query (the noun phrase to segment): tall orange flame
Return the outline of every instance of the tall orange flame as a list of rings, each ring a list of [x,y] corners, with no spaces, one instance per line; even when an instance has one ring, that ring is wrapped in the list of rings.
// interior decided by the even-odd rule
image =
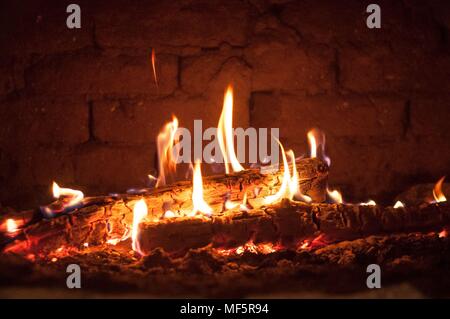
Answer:
[[[156,57],[155,50],[156,49],[152,48],[151,55],[151,60],[153,72],[153,74],[156,86],[159,90],[159,86],[156,71]]]
[[[193,209],[190,215],[191,217],[198,213],[202,213],[208,216],[212,214],[212,210],[210,206],[205,202],[203,194],[203,185],[201,171],[200,160],[196,160],[195,164],[193,176],[193,186],[192,197]]]
[[[226,91],[224,96],[224,100],[222,112],[219,120],[217,136],[220,148],[224,158],[225,168],[227,175],[230,171],[229,164],[234,172],[238,172],[244,170],[244,169],[239,162],[236,156],[234,145],[233,122],[233,89],[231,85],[229,85]]]
[[[79,191],[80,190],[75,190],[68,188],[62,188],[55,182],[53,182],[52,189],[54,198],[58,199],[62,196],[67,197],[69,202],[65,203],[65,206],[71,206],[76,204],[83,200],[84,196],[83,192]]]
[[[276,202],[277,202],[286,197],[290,197],[289,192],[289,185],[291,181],[288,163],[287,160],[285,151],[283,146],[280,141],[276,138],[274,137],[277,142],[279,145],[282,151],[283,167],[284,171],[282,181],[282,183],[277,193],[271,195],[264,198],[263,203],[266,205]]]
[[[300,189],[299,176],[296,166],[295,154],[292,150],[288,150],[287,154],[290,158],[292,165],[292,173],[290,178],[289,187],[289,199],[296,199],[301,200],[305,202],[311,202],[312,199],[308,196],[301,193]]]
[[[142,220],[147,216],[148,210],[147,206],[144,200],[145,199],[140,199],[135,205],[133,209],[133,220],[131,237],[132,239],[132,248],[133,250],[141,255],[144,255],[140,248],[139,241],[138,242],[139,229],[139,225]]]
[[[278,139],[274,137],[281,149],[284,170],[281,185],[277,193],[266,197],[262,202],[266,205],[282,200],[280,199],[286,198],[290,200],[300,200],[306,202],[311,202],[311,198],[308,196],[301,193],[300,188],[299,179],[299,175],[296,166],[295,155],[293,151],[289,150],[285,153],[284,147]],[[292,175],[289,171],[289,168],[287,159],[286,155],[289,156],[292,163]]]
[[[176,163],[177,159],[174,153],[174,145],[177,141],[176,140],[176,133],[178,129],[178,119],[173,115],[172,121],[166,124],[163,129],[159,134],[157,138],[157,144],[159,171],[159,175],[156,183],[156,187],[158,187],[166,185],[168,174],[173,174],[176,170]]]
[[[435,185],[434,189],[433,190],[433,196],[435,200],[435,202],[445,202],[446,200],[446,198],[442,191],[442,185],[445,178],[445,176],[443,176]]]
[[[331,163],[331,159],[325,154],[325,144],[326,140],[325,135],[323,132],[318,129],[315,128],[310,130],[307,134],[308,141],[310,146],[310,157],[313,158],[319,157],[326,162],[329,167]]]

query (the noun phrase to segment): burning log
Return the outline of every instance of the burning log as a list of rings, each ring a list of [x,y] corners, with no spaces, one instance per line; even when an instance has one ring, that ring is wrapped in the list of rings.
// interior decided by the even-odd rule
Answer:
[[[226,248],[234,248],[244,245],[251,240],[254,244],[265,243],[278,244],[287,248],[296,248],[299,243],[323,235],[329,241],[351,240],[377,234],[387,234],[417,231],[439,230],[450,223],[450,207],[446,202],[406,208],[400,208],[343,204],[308,204],[284,200],[278,204],[248,212],[228,212],[220,216],[215,216],[209,220],[180,218],[175,220],[168,220],[157,223],[151,222],[145,222],[140,225],[140,236],[141,249],[146,253],[158,247],[170,252],[183,251],[193,248],[203,247],[211,244],[215,247]]]
[[[210,246],[223,249],[236,248],[251,241],[256,244],[270,243],[292,249],[297,249],[300,243],[322,236],[328,242],[356,239],[378,234],[390,234],[419,231],[441,231],[443,227],[450,225],[450,207],[446,202],[399,208],[345,204],[309,204],[284,200],[280,203],[247,211],[232,210],[207,218],[194,218],[184,217],[154,221],[146,220],[139,225],[138,239],[140,251],[146,254],[157,248],[173,253],[184,253],[190,249]],[[104,244],[111,240],[112,233],[124,235],[127,229],[127,220],[130,216],[130,209],[125,201],[119,200],[110,205],[83,208],[75,214],[61,216],[32,225],[26,228],[21,239],[6,247],[5,251],[43,253],[64,246],[78,247]]]
[[[192,182],[184,181],[164,187],[153,189],[144,189],[141,195],[120,195],[114,198],[110,197],[85,198],[70,211],[58,212],[49,215],[48,211],[53,205],[46,206],[44,215],[42,208],[13,216],[17,220],[26,217],[27,223],[14,236],[5,232],[0,233],[0,244],[10,251],[54,249],[65,245],[69,246],[80,247],[86,243],[89,245],[107,242],[112,243],[117,243],[130,237],[132,221],[132,208],[137,200],[144,197],[148,207],[148,218],[155,222],[165,218],[168,212],[192,211]],[[203,183],[205,197],[215,214],[223,212],[227,209],[225,205],[228,200],[241,202],[247,193],[249,200],[260,200],[276,191],[282,179],[282,171],[273,172],[267,169],[265,174],[258,169],[251,169],[236,173],[205,177]],[[324,201],[326,196],[326,187],[328,172],[328,166],[319,159],[315,158],[298,159],[296,167],[298,172],[300,191],[318,202]],[[4,223],[7,219],[0,219],[0,225]]]

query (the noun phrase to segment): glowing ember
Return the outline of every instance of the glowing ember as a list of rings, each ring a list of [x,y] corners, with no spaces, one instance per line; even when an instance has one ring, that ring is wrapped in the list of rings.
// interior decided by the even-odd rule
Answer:
[[[133,209],[133,217],[132,232],[131,236],[132,240],[132,247],[133,251],[137,252],[141,255],[144,255],[140,249],[138,239],[139,229],[139,225],[143,218],[144,219],[147,215],[148,211],[147,206],[144,200],[140,199],[135,205]]]
[[[193,209],[190,216],[193,216],[199,212],[209,216],[212,214],[212,210],[209,206],[205,201],[203,195],[203,186],[200,162],[198,159],[195,164],[193,178],[193,186],[192,197]]]
[[[55,182],[53,182],[52,191],[53,189],[53,194],[54,198],[58,199],[61,197],[68,201],[64,203],[64,206],[67,207],[73,206],[82,201],[84,197],[84,194],[80,191],[67,188],[62,188]]]
[[[221,115],[219,120],[218,127],[217,137],[221,151],[223,155],[224,159],[226,173],[229,174],[230,170],[229,165],[231,165],[233,172],[238,172],[244,170],[244,169],[239,162],[236,156],[234,145],[233,122],[233,89],[231,85],[229,85],[225,93],[223,107]]]
[[[310,157],[313,158],[319,157],[326,162],[329,167],[331,163],[331,162],[330,158],[325,154],[325,141],[326,141],[324,133],[318,129],[315,128],[310,130],[307,134],[308,141],[310,146]],[[320,150],[320,155],[319,153]]]
[[[327,187],[327,193],[333,202],[336,203],[342,204],[344,202],[343,199],[342,195],[339,191],[335,190],[330,191]]]
[[[445,229],[443,230],[438,234],[439,238],[444,238],[448,236],[448,234],[446,230]]]
[[[300,246],[299,248],[302,249],[307,249],[309,247],[310,243],[309,241],[305,240]]]
[[[122,236],[123,237],[119,237],[109,238],[106,242],[106,243],[112,245],[116,245],[120,242],[127,240],[131,235],[130,229],[127,226]],[[108,232],[108,234],[111,234],[113,231],[112,227]]]
[[[168,174],[174,173],[176,169],[177,159],[174,153],[174,143],[176,143],[176,134],[178,127],[178,120],[174,115],[172,121],[172,122],[167,123],[159,134],[156,141],[157,145],[159,170],[159,175],[157,180],[156,187],[158,187],[166,185]]]
[[[445,178],[445,176],[443,176],[435,185],[434,189],[433,190],[433,196],[435,200],[435,202],[445,202],[446,200],[446,198],[442,191],[442,185]]]
[[[151,60],[153,72],[153,74],[155,82],[157,88],[159,88],[156,72],[156,57],[155,50],[156,49],[152,48],[151,56]]]
[[[241,255],[247,252],[255,254],[269,254],[277,251],[280,248],[270,243],[265,243],[255,244],[251,239],[250,241],[243,245],[236,248],[230,249],[218,249],[216,250],[219,254],[227,256],[235,254],[236,255]]]
[[[394,208],[400,208],[404,207],[404,205],[401,201],[397,201],[393,207]]]
[[[360,203],[361,206],[376,206],[376,202],[372,200],[368,200],[370,201],[364,203]]]
[[[9,233],[13,233],[17,231],[18,230],[18,226],[14,219],[7,219],[6,222],[6,231]]]

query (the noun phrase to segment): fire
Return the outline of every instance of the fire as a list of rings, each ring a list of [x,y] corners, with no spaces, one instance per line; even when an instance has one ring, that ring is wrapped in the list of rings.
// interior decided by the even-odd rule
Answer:
[[[299,184],[299,176],[296,167],[294,151],[290,150],[286,153],[283,146],[279,140],[275,138],[281,149],[284,171],[280,188],[276,194],[268,196],[262,201],[266,205],[276,202],[284,198],[300,200],[307,202],[311,202],[311,198],[309,196],[301,194]],[[289,170],[288,162],[286,155],[289,156],[292,163],[292,176]]]
[[[215,251],[222,255],[227,256],[234,255],[241,255],[247,252],[255,254],[261,254],[265,255],[268,254],[273,253],[280,249],[281,248],[271,243],[264,243],[256,244],[252,241],[254,240],[249,240],[248,242],[243,245],[236,248],[228,249],[218,249]]]
[[[447,230],[445,229],[443,230],[438,234],[439,238],[444,238],[448,236]]]
[[[159,134],[157,138],[157,146],[159,166],[159,175],[156,183],[156,187],[162,186],[166,185],[166,181],[167,175],[175,172],[176,168],[176,163],[177,159],[174,155],[174,143],[176,143],[176,133],[178,129],[178,119],[173,115],[172,121],[166,124],[163,129]]]
[[[248,202],[247,189],[245,189],[244,192],[244,194],[242,202],[240,205],[240,211],[244,211],[245,212],[249,211],[252,207]]]
[[[301,200],[305,202],[311,202],[312,200],[309,196],[302,194],[300,190],[299,177],[298,170],[297,172],[296,165],[295,156],[294,151],[290,150],[286,153],[290,158],[292,165],[292,174],[290,178],[289,187],[289,199],[297,199]]]
[[[7,219],[6,222],[6,231],[9,233],[13,233],[17,231],[18,230],[18,226],[15,220],[13,219]]]
[[[239,162],[236,156],[234,145],[233,122],[233,89],[231,85],[229,85],[225,93],[223,107],[221,115],[218,124],[217,138],[219,143],[220,148],[224,158],[225,168],[227,175],[230,171],[229,165],[231,165],[233,172],[238,172],[244,170],[244,169]]]
[[[317,156],[317,146],[316,139],[312,131],[309,131],[307,134],[309,145],[310,143],[310,157],[312,158],[316,158]]]
[[[289,188],[291,181],[286,155],[284,149],[284,148],[279,140],[275,138],[279,145],[282,151],[282,154],[284,170],[281,187],[280,188],[276,194],[271,195],[264,198],[263,203],[266,205],[279,201],[287,196],[290,197],[290,192]]]
[[[193,209],[190,215],[193,216],[199,212],[209,216],[212,214],[212,210],[209,206],[205,201],[203,195],[203,186],[200,162],[198,159],[195,164],[193,178],[193,186],[192,197]]]
[[[445,176],[443,176],[435,185],[434,189],[433,190],[433,196],[435,200],[435,202],[445,202],[446,200],[446,198],[442,191],[442,185],[445,178]]]
[[[404,205],[401,201],[397,201],[394,205],[393,208],[400,208],[404,207]]]
[[[159,86],[156,73],[156,57],[155,50],[156,49],[152,48],[151,55],[151,60],[153,72],[153,74],[155,82],[157,88],[159,88]]]
[[[230,210],[235,208],[240,204],[236,203],[231,202],[233,201],[227,200],[225,201],[225,205],[224,205],[226,210]]]
[[[364,203],[360,203],[361,206],[376,206],[376,202],[373,200],[369,200],[369,201]]]
[[[178,216],[173,212],[174,211],[169,210],[168,210],[165,212],[163,217],[166,218],[174,218]]]
[[[59,199],[61,196],[68,199],[67,204],[66,202],[64,206],[71,206],[75,205],[83,200],[84,196],[83,192],[79,191],[80,190],[75,190],[68,188],[62,188],[55,182],[53,182],[52,191],[53,189],[53,194],[54,198]]]
[[[140,222],[147,216],[148,210],[147,206],[144,200],[140,199],[135,205],[133,209],[133,217],[132,232],[131,236],[132,240],[132,248],[133,250],[141,255],[144,255],[140,249],[140,246],[138,241],[139,227]]]
[[[309,248],[310,242],[307,240],[305,240],[300,246],[299,248],[301,249],[305,249]]]
[[[310,146],[310,156],[311,158],[315,158],[319,156],[326,162],[329,167],[331,163],[331,159],[325,154],[325,141],[326,141],[324,133],[318,129],[315,128],[310,130],[307,134],[308,141]],[[320,150],[320,155],[319,153]]]
[[[344,202],[343,199],[342,195],[338,190],[334,190],[330,191],[327,186],[327,192],[329,196],[332,200],[333,202],[341,204]]]

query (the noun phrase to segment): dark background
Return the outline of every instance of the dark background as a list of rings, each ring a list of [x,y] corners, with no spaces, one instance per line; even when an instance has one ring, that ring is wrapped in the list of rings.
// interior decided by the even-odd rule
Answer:
[[[433,182],[447,173],[450,161],[449,140],[450,63],[449,48],[450,1],[376,1],[382,10],[382,29],[366,28],[366,6],[374,1],[339,0],[271,1],[210,1],[40,1],[6,0],[0,6],[0,204],[27,207],[50,200],[50,183],[54,180],[64,186],[80,189],[91,195],[146,185],[146,175],[155,167],[155,138],[160,128],[175,113],[183,127],[192,127],[194,119],[204,119],[203,127],[216,126],[222,106],[223,92],[229,81],[235,86],[235,126],[280,127],[282,142],[299,154],[307,153],[306,132],[315,125],[327,133],[327,150],[332,160],[330,184],[341,189],[346,200],[388,200],[411,185],[422,182]],[[66,28],[66,6],[74,2],[81,6],[82,29]],[[159,89],[154,84],[150,56],[152,47],[156,52]]]

